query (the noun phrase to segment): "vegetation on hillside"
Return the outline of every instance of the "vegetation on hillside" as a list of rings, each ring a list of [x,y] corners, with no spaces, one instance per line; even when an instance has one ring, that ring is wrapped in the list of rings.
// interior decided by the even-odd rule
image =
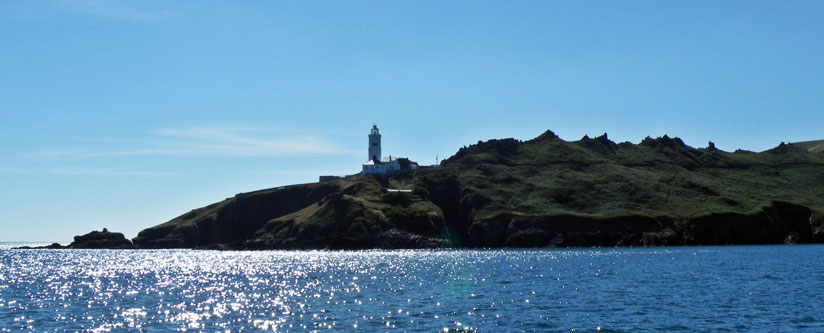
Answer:
[[[623,143],[617,144],[609,140],[605,134],[596,138],[585,137],[578,141],[566,142],[549,131],[532,140],[521,143],[513,139],[492,140],[463,148],[454,156],[444,161],[444,165],[453,165],[460,170],[460,182],[464,192],[471,192],[487,198],[490,204],[479,210],[479,214],[488,215],[503,211],[531,214],[548,214],[567,213],[608,216],[635,214],[670,214],[681,217],[710,212],[748,212],[774,200],[782,200],[815,208],[824,208],[824,154],[808,152],[807,148],[793,144],[782,144],[763,153],[740,151],[732,153],[720,151],[711,143],[705,148],[696,149],[685,145],[681,139],[665,136],[654,139],[648,137],[639,144]]]
[[[824,153],[820,152],[824,141],[784,144],[760,153],[746,151],[726,152],[717,149],[711,141],[705,148],[692,148],[676,137],[646,138],[638,144],[610,142],[606,134],[593,138],[586,136],[577,141],[564,141],[549,130],[529,142],[512,139],[491,140],[464,147],[437,168],[422,168],[414,172],[385,178],[372,175],[358,175],[323,183],[291,186],[245,194],[190,212],[166,223],[144,230],[134,241],[136,247],[305,248],[372,248],[470,246],[553,246],[760,243],[824,241]],[[386,189],[413,189],[413,193],[390,192]]]

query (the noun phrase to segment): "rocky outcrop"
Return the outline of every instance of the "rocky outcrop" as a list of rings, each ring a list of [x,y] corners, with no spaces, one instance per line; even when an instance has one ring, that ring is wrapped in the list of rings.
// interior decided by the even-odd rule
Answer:
[[[445,228],[443,218],[435,213],[431,214],[423,207],[392,207],[382,211],[371,203],[354,196],[337,192],[327,196],[313,205],[294,213],[270,221],[249,240],[232,246],[233,248],[250,249],[356,249],[382,248],[386,249],[403,248],[436,248],[445,245],[437,233]]]
[[[133,243],[124,236],[124,234],[115,232],[110,232],[105,228],[101,231],[93,231],[81,236],[75,236],[73,242],[66,246],[56,243],[45,246],[35,247],[30,247],[26,246],[16,248],[19,249],[129,249],[133,248]]]
[[[810,223],[812,231],[812,243],[824,243],[824,213],[814,210],[811,212]]]
[[[711,213],[691,218],[685,221],[678,227],[682,234],[684,244],[709,245],[740,244],[771,244],[792,243],[810,243],[813,239],[813,230],[811,224],[811,210],[806,207],[779,201],[775,201],[757,211],[748,214],[736,213]]]
[[[672,229],[674,225],[672,218],[667,216],[653,217],[639,215],[612,217],[592,217],[568,214],[560,215],[520,215],[506,214],[478,221],[471,225],[468,231],[468,238],[473,246],[488,247],[568,247],[613,246],[676,245],[678,238],[672,236],[651,238],[651,234],[669,235],[666,229]]]
[[[409,194],[389,194],[382,191],[385,180],[369,175],[362,175],[347,179],[339,179],[323,183],[299,185],[241,194],[223,201],[190,212],[163,224],[141,231],[134,241],[136,248],[195,248],[218,249],[358,249],[381,248],[428,248],[443,247],[442,233],[446,228],[445,220],[437,206],[416,196],[412,199]]]
[[[241,194],[217,203],[191,211],[163,224],[143,230],[133,240],[136,248],[196,248],[243,242],[249,239],[265,224],[272,219],[292,213],[317,202],[327,195],[341,190],[339,182],[333,181],[319,184],[299,185]]]
[[[53,244],[42,246],[34,246],[36,247],[28,246],[15,247],[12,249],[63,249],[70,248],[57,243],[51,243]]]
[[[93,231],[81,236],[75,236],[73,242],[67,248],[84,249],[126,249],[133,248],[133,245],[131,241],[125,238],[124,234],[115,232],[110,232],[105,228],[101,231]]]
[[[811,224],[811,209],[779,200],[750,213],[712,213],[681,219],[666,215],[654,217],[640,215],[611,217],[591,217],[575,215],[532,216],[507,214],[477,221],[470,226],[468,236],[473,246],[490,247],[558,247],[623,246],[701,245],[763,244],[802,243],[821,242],[822,229]]]

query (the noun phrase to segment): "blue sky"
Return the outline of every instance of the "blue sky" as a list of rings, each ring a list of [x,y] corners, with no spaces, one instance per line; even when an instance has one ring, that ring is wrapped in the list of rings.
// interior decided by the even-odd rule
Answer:
[[[373,121],[382,129],[384,154],[407,156],[423,164],[434,163],[435,156],[448,157],[463,145],[494,138],[531,139],[549,128],[568,141],[607,132],[612,140],[638,142],[646,136],[680,136],[688,144],[704,148],[710,139],[721,149],[765,150],[783,141],[824,140],[824,92],[824,1],[429,1],[123,1],[111,0],[21,1],[0,1],[0,212],[0,241],[71,241],[71,236],[106,227],[134,238],[139,230],[240,192],[317,180],[318,174],[355,174],[366,157],[367,135]]]

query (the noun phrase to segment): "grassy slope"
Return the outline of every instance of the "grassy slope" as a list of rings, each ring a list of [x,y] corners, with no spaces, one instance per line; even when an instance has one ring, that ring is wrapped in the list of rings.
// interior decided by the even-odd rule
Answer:
[[[818,140],[814,141],[808,141],[802,142],[792,143],[793,146],[797,146],[807,150],[811,152],[824,152],[824,140]]]
[[[321,247],[342,248],[383,247],[392,245],[382,245],[379,235],[392,231],[412,235],[440,238],[438,232],[444,229],[442,212],[436,205],[415,195],[388,193],[382,190],[398,184],[396,180],[388,180],[369,175],[358,175],[329,182],[329,186],[339,186],[339,191],[295,212],[272,219],[261,228],[252,238],[252,247],[271,248],[314,248]],[[418,243],[407,246],[429,247]]]
[[[808,152],[808,146],[782,145],[762,153],[744,152],[727,153],[713,148],[697,149],[686,146],[679,138],[646,139],[638,145],[613,143],[604,136],[567,142],[548,132],[537,138],[523,143],[512,140],[493,140],[464,148],[445,163],[461,163],[460,182],[468,191],[479,193],[491,200],[476,213],[476,219],[509,211],[526,214],[558,214],[569,213],[596,216],[610,216],[639,214],[650,215],[667,214],[682,217],[711,212],[748,212],[774,200],[783,200],[821,210],[824,202],[824,154]]]

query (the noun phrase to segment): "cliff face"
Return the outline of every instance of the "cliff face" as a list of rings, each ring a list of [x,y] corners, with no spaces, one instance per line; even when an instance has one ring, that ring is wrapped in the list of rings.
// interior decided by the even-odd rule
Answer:
[[[722,152],[711,143],[706,148],[694,149],[675,137],[646,138],[640,144],[614,143],[605,135],[568,142],[548,131],[537,138],[524,142],[512,139],[492,140],[462,148],[439,167],[384,179],[364,174],[323,183],[290,186],[243,194],[192,211],[163,224],[143,230],[132,242],[139,248],[302,249],[324,248],[337,249],[449,247],[620,246],[803,243],[824,241],[824,181],[824,155],[806,144],[783,144],[765,152]],[[415,190],[413,194],[386,192],[386,188]]]
[[[383,206],[352,195],[335,192],[313,205],[295,213],[271,220],[249,240],[239,245],[240,248],[297,248],[302,249],[323,248],[346,249],[381,248],[427,248],[442,247],[443,243],[438,234],[445,226],[442,216],[438,212],[438,208],[432,205],[422,204],[412,216],[405,216],[401,213],[393,212],[397,208]]]
[[[143,230],[133,241],[137,248],[186,248],[203,247],[240,242],[248,239],[271,219],[292,213],[317,202],[326,196],[341,189],[333,183],[321,183],[286,187],[284,188],[242,194],[208,206],[191,211],[163,224]]]
[[[443,216],[436,205],[405,194],[389,194],[382,190],[381,179],[373,176],[361,175],[350,179],[314,184],[298,185],[243,194],[187,213],[163,224],[141,231],[134,241],[136,248],[208,248],[231,249],[271,249],[282,248],[295,249],[328,248],[340,249],[441,247],[443,243],[438,234],[445,229]],[[405,202],[392,202],[394,196],[399,196]]]
[[[671,216],[654,216],[632,215],[609,217],[597,217],[570,215],[529,216],[506,214],[473,223],[469,230],[469,238],[474,242],[472,246],[495,247],[599,246],[648,246],[671,245],[706,245],[808,243],[813,241],[813,228],[810,223],[811,212],[809,208],[784,202],[776,201],[755,211],[748,213],[712,213],[691,217],[677,219]]]

